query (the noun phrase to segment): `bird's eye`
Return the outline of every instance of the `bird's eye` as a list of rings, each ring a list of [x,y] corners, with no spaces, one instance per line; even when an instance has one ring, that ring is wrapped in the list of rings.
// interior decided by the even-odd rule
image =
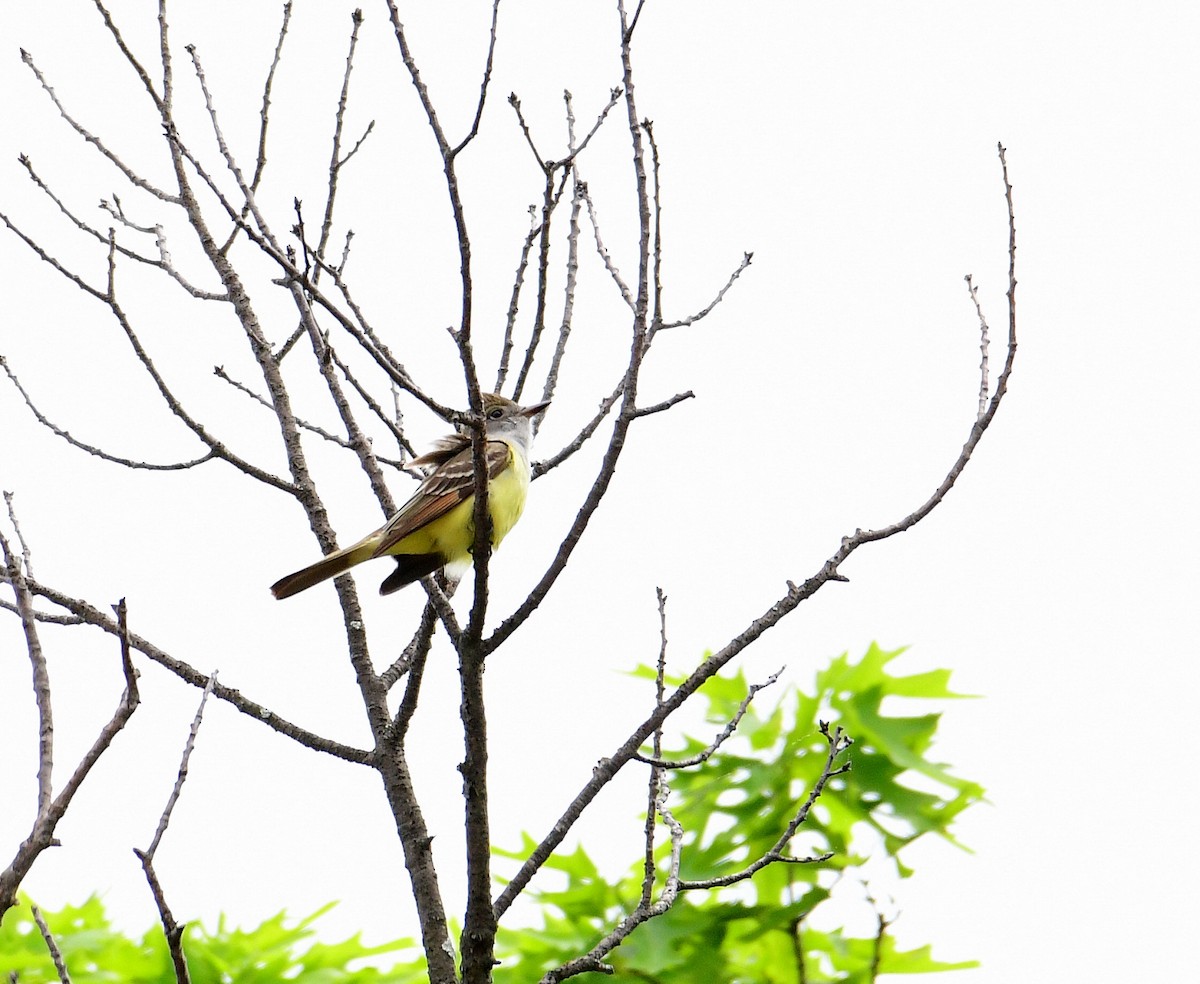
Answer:
[[[503,416],[503,409],[499,407],[496,407],[489,411],[488,416],[490,419],[497,420]]]

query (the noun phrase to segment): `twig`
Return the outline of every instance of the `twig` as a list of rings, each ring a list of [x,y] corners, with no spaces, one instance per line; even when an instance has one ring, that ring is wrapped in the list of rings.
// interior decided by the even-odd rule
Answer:
[[[677,394],[663,401],[649,406],[637,408],[633,414],[634,418],[639,418],[653,415],[668,410],[676,405],[689,399],[693,399],[695,395],[691,390]]]
[[[352,14],[352,26],[341,89],[337,106],[330,158],[325,207],[316,254],[323,258],[332,229],[334,209],[341,169],[354,155],[374,127],[373,120],[355,146],[343,160],[340,151],[351,76],[360,27],[364,21],[361,9],[355,9]],[[313,279],[314,284],[319,278],[319,269]]]
[[[68,972],[63,955],[46,922],[38,906],[31,904],[32,915],[50,954],[61,984],[71,984],[71,978]]]
[[[215,670],[210,676],[203,692],[186,741],[175,783],[160,818],[150,845],[144,850],[135,848],[134,853],[139,859],[156,903],[173,963],[178,984],[189,984],[190,976],[181,941],[186,924],[177,923],[166,901],[164,892],[153,865],[154,857],[164,834],[188,773],[188,765],[203,716],[205,704],[215,685],[217,676]]]
[[[6,537],[0,532],[0,548],[5,562],[6,578],[14,590],[16,608],[20,616],[26,640],[26,648],[31,662],[34,691],[39,723],[37,818],[47,815],[51,804],[54,743],[54,729],[50,685],[46,660],[40,641],[33,612],[32,596],[20,561],[13,551]],[[0,897],[0,913],[6,907]],[[11,499],[6,495],[12,515]]]
[[[3,496],[6,504],[9,520],[17,537],[21,552],[24,569],[30,577],[34,576],[32,565],[31,551],[25,539],[19,522],[15,512],[14,502],[15,496],[12,491],[4,491]]]
[[[498,15],[500,0],[493,0],[492,15],[489,36],[489,43],[485,66],[480,87],[480,93],[471,127],[468,132],[456,146],[449,151],[449,157],[456,158],[477,135],[483,113],[492,73],[497,34]]]
[[[643,878],[641,897],[641,906],[648,906],[651,902],[656,873],[656,866],[654,854],[654,839],[659,798],[664,782],[664,773],[658,766],[651,768],[648,778],[648,801],[644,832]],[[657,662],[655,684],[655,707],[662,705],[665,692],[667,637],[666,604],[667,597],[660,587],[655,586],[660,628],[660,645]],[[662,749],[662,728],[655,730],[652,738],[653,758],[660,758]]]
[[[542,229],[536,219],[536,205],[529,205],[531,227],[524,241],[514,280],[506,321],[505,330],[495,384],[493,388],[493,392],[500,392],[506,379],[513,343],[513,335],[519,304],[520,295],[533,243]]]
[[[705,749],[693,756],[682,759],[664,759],[660,757],[661,753],[656,749],[652,756],[645,756],[639,753],[632,756],[635,760],[664,769],[679,769],[692,767],[703,763],[708,760],[727,739],[732,736],[748,709],[755,695],[761,690],[774,684],[785,668],[781,669],[770,675],[765,682],[751,685],[734,715],[719,735]]]
[[[104,460],[132,469],[163,471],[175,471],[189,469],[214,459],[218,455],[212,450],[198,458],[187,461],[163,464],[138,461],[115,455],[75,438],[67,431],[59,427],[45,416],[38,408],[9,365],[5,356],[0,355],[0,365],[21,396],[26,405],[40,424],[72,446]]]
[[[130,259],[162,270],[189,294],[198,299],[219,301],[228,300],[227,295],[211,292],[194,286],[177,271],[171,262],[170,254],[166,247],[165,233],[162,226],[140,226],[129,219],[122,210],[118,197],[114,194],[114,204],[102,200],[99,207],[114,217],[124,227],[143,234],[155,236],[159,256],[158,261],[118,244],[117,249],[120,254]],[[58,208],[65,217],[82,232],[101,243],[108,244],[108,235],[91,226],[73,213],[36,172],[29,157],[23,154],[17,159],[34,183]]]
[[[87,142],[93,146],[134,185],[160,200],[168,203],[179,204],[179,198],[169,194],[144,180],[131,169],[113,152],[108,149],[101,140],[81,125],[68,112],[33,60],[29,52],[21,49],[20,54],[23,61],[33,73],[39,84],[53,102],[60,115],[69,126]],[[123,43],[103,8],[96,4],[105,14],[111,29],[123,48]]]
[[[560,451],[548,458],[536,463],[532,466],[532,474],[535,479],[561,464],[578,451],[595,432],[601,423],[617,403],[623,391],[623,379],[610,395],[601,400],[597,411],[571,442],[564,446]]]
[[[409,671],[417,660],[422,658],[429,650],[438,618],[437,609],[432,601],[428,601],[422,612],[421,620],[412,638],[401,655],[380,675],[381,682],[386,689],[390,689],[403,676]]]
[[[389,431],[399,447],[410,456],[416,457],[416,453],[398,422],[400,416],[397,410],[394,418],[390,416],[359,381],[344,361],[331,346],[328,350],[331,359],[371,411]],[[376,459],[405,469],[404,462],[382,457],[377,454]]]
[[[877,925],[877,929],[873,942],[871,963],[868,972],[868,983],[873,984],[878,979],[882,962],[883,952],[887,931],[894,923],[898,917],[889,918],[885,916],[883,910],[868,889],[865,900],[874,908]],[[865,882],[863,888],[867,888]]]
[[[236,689],[217,683],[213,691],[214,696],[228,703],[240,712],[308,748],[357,764],[368,764],[372,758],[370,752],[330,740],[293,724],[262,705],[245,697]],[[119,637],[119,626],[117,622],[89,604],[30,578],[28,584],[30,596],[40,596],[72,613],[78,620]],[[187,683],[202,689],[207,685],[208,677],[185,662],[173,657],[136,633],[129,633],[129,643],[132,649],[140,652]]]
[[[36,621],[45,624],[51,624],[69,626],[85,624],[82,619],[72,615],[56,615],[35,610],[32,615]],[[20,616],[19,608],[15,603],[6,601],[0,597],[0,608]],[[6,581],[7,577],[0,577],[0,581]]]
[[[660,323],[652,326],[651,331],[654,335],[657,331],[690,325],[704,318],[721,302],[728,291],[751,263],[753,256],[753,252],[745,252],[741,262],[714,298],[706,307],[695,313],[680,320]]]
[[[214,375],[269,410],[274,410],[269,400],[254,391],[244,384],[228,375],[223,366],[215,366]],[[315,434],[327,441],[349,450],[353,450],[353,444],[349,441],[297,416],[296,421],[298,427]],[[376,455],[377,460],[398,469],[404,469],[404,462]]]
[[[761,856],[739,871],[723,876],[701,880],[680,880],[679,891],[704,890],[732,885],[749,878],[759,870],[773,863],[805,864],[822,862],[832,857],[832,852],[813,857],[799,858],[782,853],[799,827],[805,820],[830,779],[850,770],[850,762],[835,767],[836,758],[849,748],[853,741],[840,726],[836,726],[831,734],[828,723],[820,721],[820,732],[828,744],[827,756],[822,772],[810,790],[808,795],[773,846]]]
[[[989,365],[988,361],[989,347],[989,328],[978,298],[978,290],[973,283],[972,274],[966,274],[964,279],[968,287],[969,294],[974,305],[980,324],[980,342],[981,356],[980,373],[981,377],[980,382],[978,413],[980,417],[986,412],[989,392]]]
[[[209,677],[204,689],[186,741],[175,783],[161,816],[150,845],[144,852],[136,852],[140,857],[144,855],[146,859],[152,861],[168,825],[172,813],[181,793],[183,784],[188,774],[188,765],[202,719],[205,705],[217,682],[217,674],[215,670]]]
[[[676,901],[682,884],[679,879],[684,831],[681,825],[666,805],[670,790],[661,769],[655,768],[651,772],[656,778],[652,783],[655,793],[650,812],[660,816],[670,835],[670,853],[663,887],[657,900],[652,899],[652,890],[654,877],[652,857],[646,868],[641,899],[633,911],[620,920],[618,924],[587,953],[547,973],[541,980],[541,984],[556,984],[570,977],[587,972],[613,973],[614,969],[603,962],[605,957],[624,942],[640,925],[667,912]],[[659,702],[662,696],[661,683],[665,652],[665,631],[659,664]],[[665,598],[659,589],[660,617],[663,617]],[[647,837],[652,839],[653,825],[647,822]]]
[[[661,271],[662,249],[662,219],[660,169],[660,157],[657,143],[654,137],[652,120],[643,119],[642,127],[646,134],[651,153],[653,188],[653,214],[654,234],[653,257],[653,297],[650,322],[652,336],[662,319],[662,286]]]
[[[616,267],[609,252],[602,239],[599,222],[594,204],[589,193],[587,183],[579,180],[576,184],[577,192],[586,204],[589,218],[593,231],[597,252],[617,287],[624,301],[632,309],[636,308],[635,301],[629,287]]]

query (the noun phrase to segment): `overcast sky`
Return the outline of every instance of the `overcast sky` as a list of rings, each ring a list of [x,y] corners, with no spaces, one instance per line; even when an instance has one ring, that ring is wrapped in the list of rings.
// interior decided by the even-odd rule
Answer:
[[[749,249],[755,262],[709,319],[661,338],[643,377],[646,404],[691,388],[697,397],[636,427],[606,503],[551,598],[488,669],[496,843],[516,847],[522,829],[540,838],[603,757],[644,717],[653,695],[623,672],[657,653],[656,585],[670,596],[671,659],[682,670],[741,631],[794,581],[814,573],[847,533],[896,521],[933,491],[968,435],[978,388],[978,326],[962,277],[973,273],[1001,356],[1008,241],[996,141],[1006,144],[1018,221],[1020,350],[1008,398],[962,479],[926,523],[869,548],[739,664],[754,679],[779,668],[801,686],[836,653],[910,646],[897,671],[952,668],[954,689],[984,698],[948,706],[935,755],[989,791],[956,829],[974,855],[931,841],[908,854],[917,876],[894,887],[902,945],[932,943],[941,958],[983,960],[971,982],[1180,980],[1194,966],[1197,646],[1196,408],[1198,235],[1196,9],[1183,3],[719,3],[649,0],[634,45],[639,113],[653,120],[662,155],[667,317],[703,308]],[[330,588],[276,604],[265,586],[315,556],[301,510],[214,463],[191,473],[135,474],[88,457],[44,432],[9,385],[0,386],[0,487],[13,492],[38,577],[103,607],[126,596],[134,630],[291,719],[355,745],[367,740]],[[303,750],[221,705],[210,708],[159,867],[178,917],[255,924],[285,906],[297,916],[340,898],[326,931],[378,940],[415,932],[398,848],[373,775]],[[457,318],[457,268],[438,165],[381,5],[368,6],[347,125],[352,135],[377,122],[343,188],[339,228],[356,230],[350,270],[357,295],[413,374],[443,402],[462,404],[461,372],[444,329]],[[96,203],[125,186],[61,120],[16,51],[25,47],[63,100],[135,167],[166,180],[159,124],[88,2],[10,0],[0,8],[0,208],[93,279],[103,275],[103,253],[76,240],[15,161],[23,151],[76,209],[105,225]],[[563,154],[562,89],[588,126],[620,79],[611,2],[506,2],[481,138],[461,165],[475,245],[478,359],[491,380],[519,247],[540,182],[505,97],[517,92],[545,157]],[[0,350],[49,416],[78,438],[133,458],[165,462],[197,456],[196,442],[161,406],[111,318],[6,233],[0,236]],[[91,778],[25,887],[49,909],[99,891],[119,925],[141,932],[155,917],[131,848],[150,841],[199,694],[142,660],[144,705]],[[265,416],[210,373],[218,363],[250,382],[253,368],[225,313],[130,271],[118,283],[163,369],[223,438],[275,471],[283,467]],[[285,233],[294,196],[318,208],[351,6],[298,4],[278,82],[264,204]],[[250,159],[279,7],[209,2],[173,15],[177,81],[185,105],[199,105],[183,45],[195,42],[234,150]],[[557,451],[610,388],[626,343],[628,316],[589,251],[569,357],[537,451]],[[414,52],[450,133],[468,126],[486,42],[488,4],[462,1],[408,10]],[[112,709],[121,685],[115,646],[97,631],[47,631],[62,776]],[[437,648],[409,754],[431,826],[450,859],[461,837],[458,714],[452,659]],[[33,809],[36,729],[28,668],[15,619],[0,620],[0,853],[24,838]],[[493,619],[511,610],[553,556],[597,460],[586,453],[533,486],[528,514],[494,560]],[[617,267],[636,270],[626,132],[615,120],[583,162]],[[637,858],[642,777],[629,773],[602,798],[579,834],[615,874]],[[356,463],[317,451],[339,534],[348,543],[380,521]],[[380,661],[406,641],[422,595],[372,596],[385,566],[361,577]],[[117,3],[113,10],[134,49],[152,60],[157,24],[147,4]],[[285,338],[295,313],[261,287],[268,335]],[[415,407],[406,423],[422,448],[446,427]],[[129,192],[138,222],[160,222],[155,205]],[[186,111],[197,145],[216,162],[198,113]],[[312,417],[334,416],[302,386]],[[462,905],[457,878],[445,877],[452,910]]]

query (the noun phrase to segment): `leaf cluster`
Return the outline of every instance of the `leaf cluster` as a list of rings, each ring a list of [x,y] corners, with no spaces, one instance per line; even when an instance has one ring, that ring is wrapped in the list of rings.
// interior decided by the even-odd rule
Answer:
[[[838,882],[865,880],[865,863],[885,860],[901,879],[913,873],[899,853],[923,835],[934,834],[956,844],[950,828],[956,816],[983,797],[983,788],[928,757],[941,714],[894,714],[888,705],[899,699],[938,700],[962,696],[948,690],[949,670],[894,677],[887,667],[904,650],[885,651],[874,645],[856,662],[843,653],[817,675],[811,694],[793,690],[763,713],[753,703],[739,724],[737,740],[725,743],[704,766],[670,773],[670,809],[686,832],[679,877],[686,881],[718,877],[742,868],[771,849],[822,771],[829,745],[819,730],[820,721],[839,723],[856,741],[848,753],[853,768],[833,778],[791,844],[791,857],[829,858],[814,862],[767,865],[747,882],[710,891],[683,893],[669,911],[638,928],[611,957],[615,981],[714,984],[721,982],[868,982],[881,973],[916,973],[972,967],[974,962],[948,963],[933,959],[928,946],[900,951],[881,912],[874,935],[860,936],[812,925],[809,918],[829,901]],[[587,950],[637,904],[645,871],[638,864],[617,882],[607,880],[582,846],[549,862],[566,885],[535,891],[544,922],[537,929],[501,930],[497,948],[504,961],[495,974],[497,984],[540,979],[541,972]],[[707,701],[706,719],[718,728],[736,714],[749,686],[740,675],[710,680],[701,691]],[[709,740],[686,736],[681,747],[663,757],[683,759],[703,751]],[[836,917],[822,912],[821,924],[844,917],[840,908]],[[507,856],[523,858],[531,843]],[[655,670],[643,668],[637,673],[653,679]],[[659,846],[659,861],[666,859],[666,844]]]
[[[199,923],[188,924],[183,942],[192,984],[276,984],[284,980],[298,984],[415,984],[428,979],[422,968],[409,962],[385,971],[372,966],[349,969],[361,960],[413,948],[413,940],[402,939],[376,946],[365,946],[358,935],[332,945],[315,940],[314,923],[332,907],[332,903],[293,924],[282,911],[249,931],[229,927],[222,916],[215,931],[209,934]],[[140,939],[126,936],[111,926],[99,897],[94,895],[79,906],[66,906],[56,912],[42,912],[74,984],[175,984],[176,977],[164,935],[158,926],[146,932]],[[0,924],[0,978],[27,984],[56,984],[60,979],[33,917],[27,896]]]

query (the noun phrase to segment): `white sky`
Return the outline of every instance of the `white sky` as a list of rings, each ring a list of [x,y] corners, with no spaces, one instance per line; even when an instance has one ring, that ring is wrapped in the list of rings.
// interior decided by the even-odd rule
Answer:
[[[919,874],[895,889],[903,945],[932,942],[941,958],[984,960],[971,982],[1177,980],[1194,961],[1195,833],[1197,523],[1194,518],[1197,219],[1197,12],[1185,4],[986,3],[728,4],[651,0],[635,42],[640,113],[653,119],[663,156],[668,317],[701,308],[749,249],[755,263],[709,320],[661,338],[643,379],[645,403],[691,388],[698,398],[636,427],[606,504],[551,598],[488,669],[496,843],[515,847],[521,829],[540,837],[604,755],[644,716],[652,696],[622,672],[656,653],[655,585],[669,593],[671,652],[677,669],[721,645],[835,550],[842,534],[899,519],[939,482],[970,429],[977,385],[978,337],[962,275],[975,274],[1000,353],[1008,256],[996,140],[1007,145],[1018,216],[1020,351],[1008,399],[962,480],[931,518],[907,535],[863,549],[843,568],[851,583],[826,587],[739,664],[755,679],[786,663],[788,679],[805,685],[832,654],[911,645],[898,670],[952,667],[956,690],[986,697],[947,707],[937,753],[990,795],[956,829],[974,856],[931,842],[907,855]],[[290,718],[353,744],[367,740],[329,589],[277,605],[265,585],[315,557],[300,511],[217,464],[185,474],[127,474],[44,434],[8,385],[0,386],[0,486],[13,492],[39,578],[103,606],[127,596],[134,630]],[[301,750],[220,704],[210,709],[158,867],[178,917],[254,923],[285,906],[297,916],[341,898],[325,925],[331,937],[361,928],[369,942],[415,932],[397,846],[373,774]],[[446,402],[460,401],[460,375],[443,328],[456,317],[456,267],[439,173],[381,5],[367,7],[348,130],[377,125],[344,184],[340,220],[357,232],[350,271],[356,292],[413,373]],[[25,151],[56,189],[98,223],[96,201],[124,187],[64,126],[16,54],[24,46],[66,102],[137,167],[164,176],[158,126],[88,2],[0,6],[0,207],[94,278],[104,266],[33,193],[15,156]],[[504,97],[516,90],[546,155],[561,155],[561,89],[571,88],[584,127],[618,80],[611,3],[505,2],[493,89],[479,144],[462,163],[477,264],[477,348],[490,380],[518,247],[539,184]],[[197,446],[156,401],[111,319],[6,235],[0,236],[1,351],[56,423],[118,454],[166,462],[195,456]],[[142,659],[143,706],[83,790],[26,886],[48,908],[100,891],[119,925],[142,931],[155,917],[131,848],[150,841],[198,695]],[[351,7],[299,4],[279,80],[265,202],[281,235],[300,196],[315,223]],[[130,270],[120,285],[164,371],[222,437],[280,471],[266,418],[210,374],[214,363],[254,380],[230,319]],[[231,142],[249,158],[279,8],[221,2],[178,10],[174,29],[180,97],[196,105],[184,44],[196,42]],[[610,387],[625,345],[627,317],[588,253],[569,362],[538,448],[555,451]],[[114,706],[120,679],[115,646],[97,632],[48,630],[61,778]],[[429,822],[447,859],[457,852],[461,748],[451,659],[437,649],[410,753]],[[0,639],[0,845],[16,846],[33,814],[35,733],[28,665],[14,618],[1,618]],[[487,5],[477,0],[406,12],[424,75],[452,134],[468,116],[485,40]],[[552,556],[596,459],[584,454],[533,487],[530,512],[495,560],[494,617],[510,610]],[[628,156],[616,120],[584,162],[617,266],[633,273]],[[580,835],[617,872],[636,856],[641,780],[632,771],[603,796]],[[348,543],[379,520],[355,463],[315,451],[339,531]],[[384,568],[361,577],[380,663],[406,639],[421,593],[374,599]],[[147,3],[113,7],[132,47],[150,57],[156,23]],[[282,339],[294,318],[283,298],[258,288],[268,333]],[[417,410],[408,419],[419,446],[445,429]],[[450,867],[442,879],[452,910],[460,907],[459,880]],[[334,419],[301,383],[310,416]],[[129,193],[140,222],[160,213]]]

